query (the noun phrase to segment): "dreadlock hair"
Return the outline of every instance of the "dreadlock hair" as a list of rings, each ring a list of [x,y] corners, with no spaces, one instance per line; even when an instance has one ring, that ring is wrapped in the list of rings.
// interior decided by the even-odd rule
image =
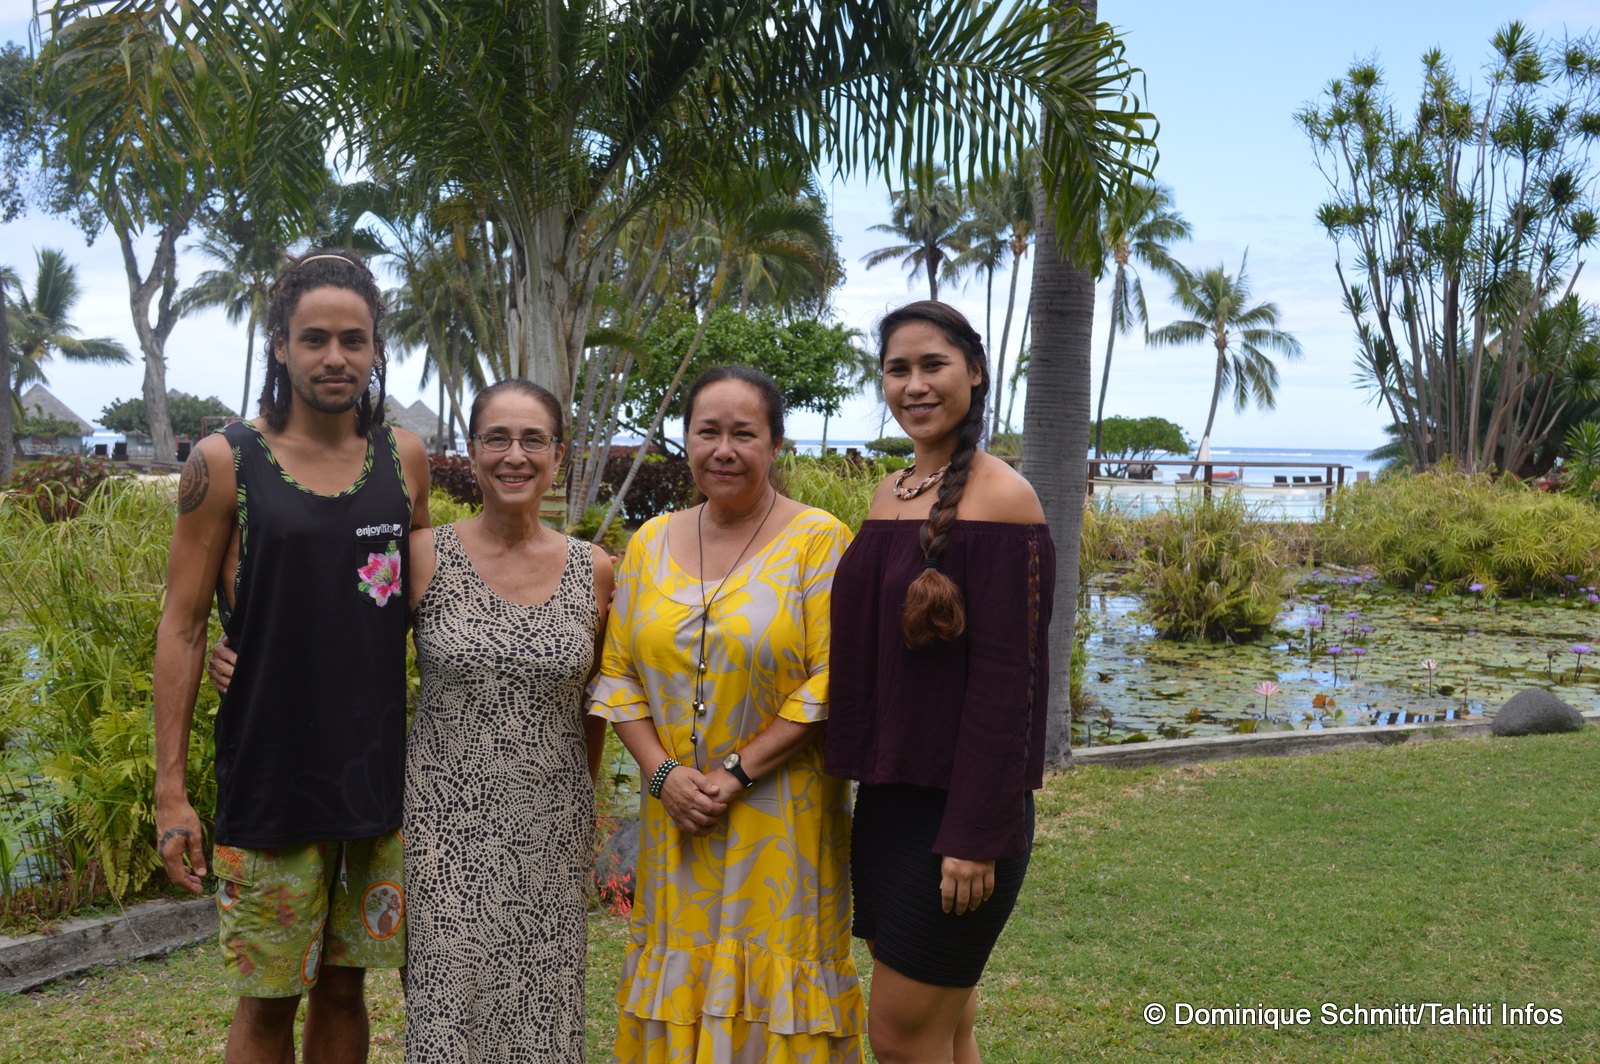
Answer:
[[[268,301],[264,320],[265,380],[259,398],[259,413],[273,430],[281,430],[287,422],[291,404],[292,387],[287,366],[273,357],[277,346],[289,344],[289,324],[304,293],[323,287],[349,289],[363,298],[372,317],[375,360],[372,382],[357,404],[357,432],[364,437],[384,422],[386,401],[386,361],[382,327],[385,307],[374,275],[354,253],[341,249],[314,249],[293,260],[268,291]]]
[[[907,647],[915,650],[938,641],[951,641],[965,631],[964,598],[960,588],[937,565],[946,548],[977,449],[984,433],[986,400],[991,386],[982,338],[959,310],[938,301],[917,301],[893,311],[881,320],[878,329],[880,367],[886,358],[888,340],[897,329],[910,322],[924,322],[938,328],[946,340],[962,352],[968,368],[981,374],[979,383],[972,387],[969,410],[956,429],[956,444],[933,505],[919,533],[924,568],[908,587],[902,614],[902,629]]]

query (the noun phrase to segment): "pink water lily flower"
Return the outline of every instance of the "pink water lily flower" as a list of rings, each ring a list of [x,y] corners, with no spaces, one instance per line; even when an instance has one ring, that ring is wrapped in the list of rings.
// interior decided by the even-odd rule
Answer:
[[[1278,685],[1272,681],[1263,681],[1254,688],[1254,692],[1263,696],[1263,713],[1266,712],[1268,700],[1271,696],[1278,693],[1280,689]]]
[[[378,606],[385,606],[390,597],[401,593],[401,559],[395,542],[391,541],[388,551],[384,553],[369,553],[367,565],[358,568],[359,583],[358,590],[371,596]]]

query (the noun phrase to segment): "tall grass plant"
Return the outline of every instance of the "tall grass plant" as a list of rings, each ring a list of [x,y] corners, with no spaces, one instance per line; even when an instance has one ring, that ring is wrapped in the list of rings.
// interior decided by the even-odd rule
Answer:
[[[784,492],[798,502],[830,512],[854,531],[858,531],[870,508],[873,492],[885,473],[879,466],[871,462],[858,462],[836,457],[818,458],[808,456],[786,455],[779,459],[778,467],[784,481]]]
[[[1387,580],[1412,588],[1427,584],[1464,590],[1477,583],[1488,594],[1520,594],[1531,590],[1562,591],[1575,584],[1594,585],[1600,577],[1600,509],[1582,498],[1537,490],[1511,477],[1468,475],[1442,468],[1422,473],[1387,477],[1337,493],[1323,535],[1324,556],[1341,564],[1371,566]]]
[[[1258,639],[1276,618],[1293,579],[1280,534],[1258,508],[1246,503],[1236,492],[1221,491],[1209,499],[1179,499],[1171,507],[1141,520],[1144,541],[1124,582],[1127,588],[1142,597],[1142,608],[1162,637],[1210,642],[1240,642]]]
[[[0,730],[6,742],[0,756],[0,841],[6,914],[50,917],[106,893],[117,900],[150,884],[161,864],[154,848],[154,741],[151,711],[151,674],[173,515],[173,487],[168,483],[106,484],[87,494],[76,516],[54,522],[18,496],[0,497],[0,657],[10,664],[0,676]],[[214,807],[212,728],[218,696],[202,683],[190,748],[190,791],[207,826]]]

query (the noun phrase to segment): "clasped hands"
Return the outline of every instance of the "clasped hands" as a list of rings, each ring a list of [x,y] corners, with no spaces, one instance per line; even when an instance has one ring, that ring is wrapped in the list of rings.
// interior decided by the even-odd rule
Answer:
[[[660,800],[676,826],[685,834],[702,838],[714,831],[733,798],[743,789],[742,784],[728,771],[719,767],[708,773],[701,773],[688,764],[672,769],[661,787]]]

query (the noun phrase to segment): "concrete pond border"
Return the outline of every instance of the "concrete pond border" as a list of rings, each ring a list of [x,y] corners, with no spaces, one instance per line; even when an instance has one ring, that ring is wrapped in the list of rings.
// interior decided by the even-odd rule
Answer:
[[[0,938],[0,993],[21,993],[80,976],[104,965],[167,955],[175,950],[215,938],[217,926],[215,903],[210,896],[187,900],[158,900],[135,905],[116,915],[67,921],[49,934]],[[1176,766],[1263,756],[1276,757],[1398,745],[1490,734],[1490,717],[1472,717],[1463,720],[1216,736],[1124,744],[1073,750],[1075,764],[1123,767]],[[1600,724],[1600,711],[1583,711],[1586,724]]]

